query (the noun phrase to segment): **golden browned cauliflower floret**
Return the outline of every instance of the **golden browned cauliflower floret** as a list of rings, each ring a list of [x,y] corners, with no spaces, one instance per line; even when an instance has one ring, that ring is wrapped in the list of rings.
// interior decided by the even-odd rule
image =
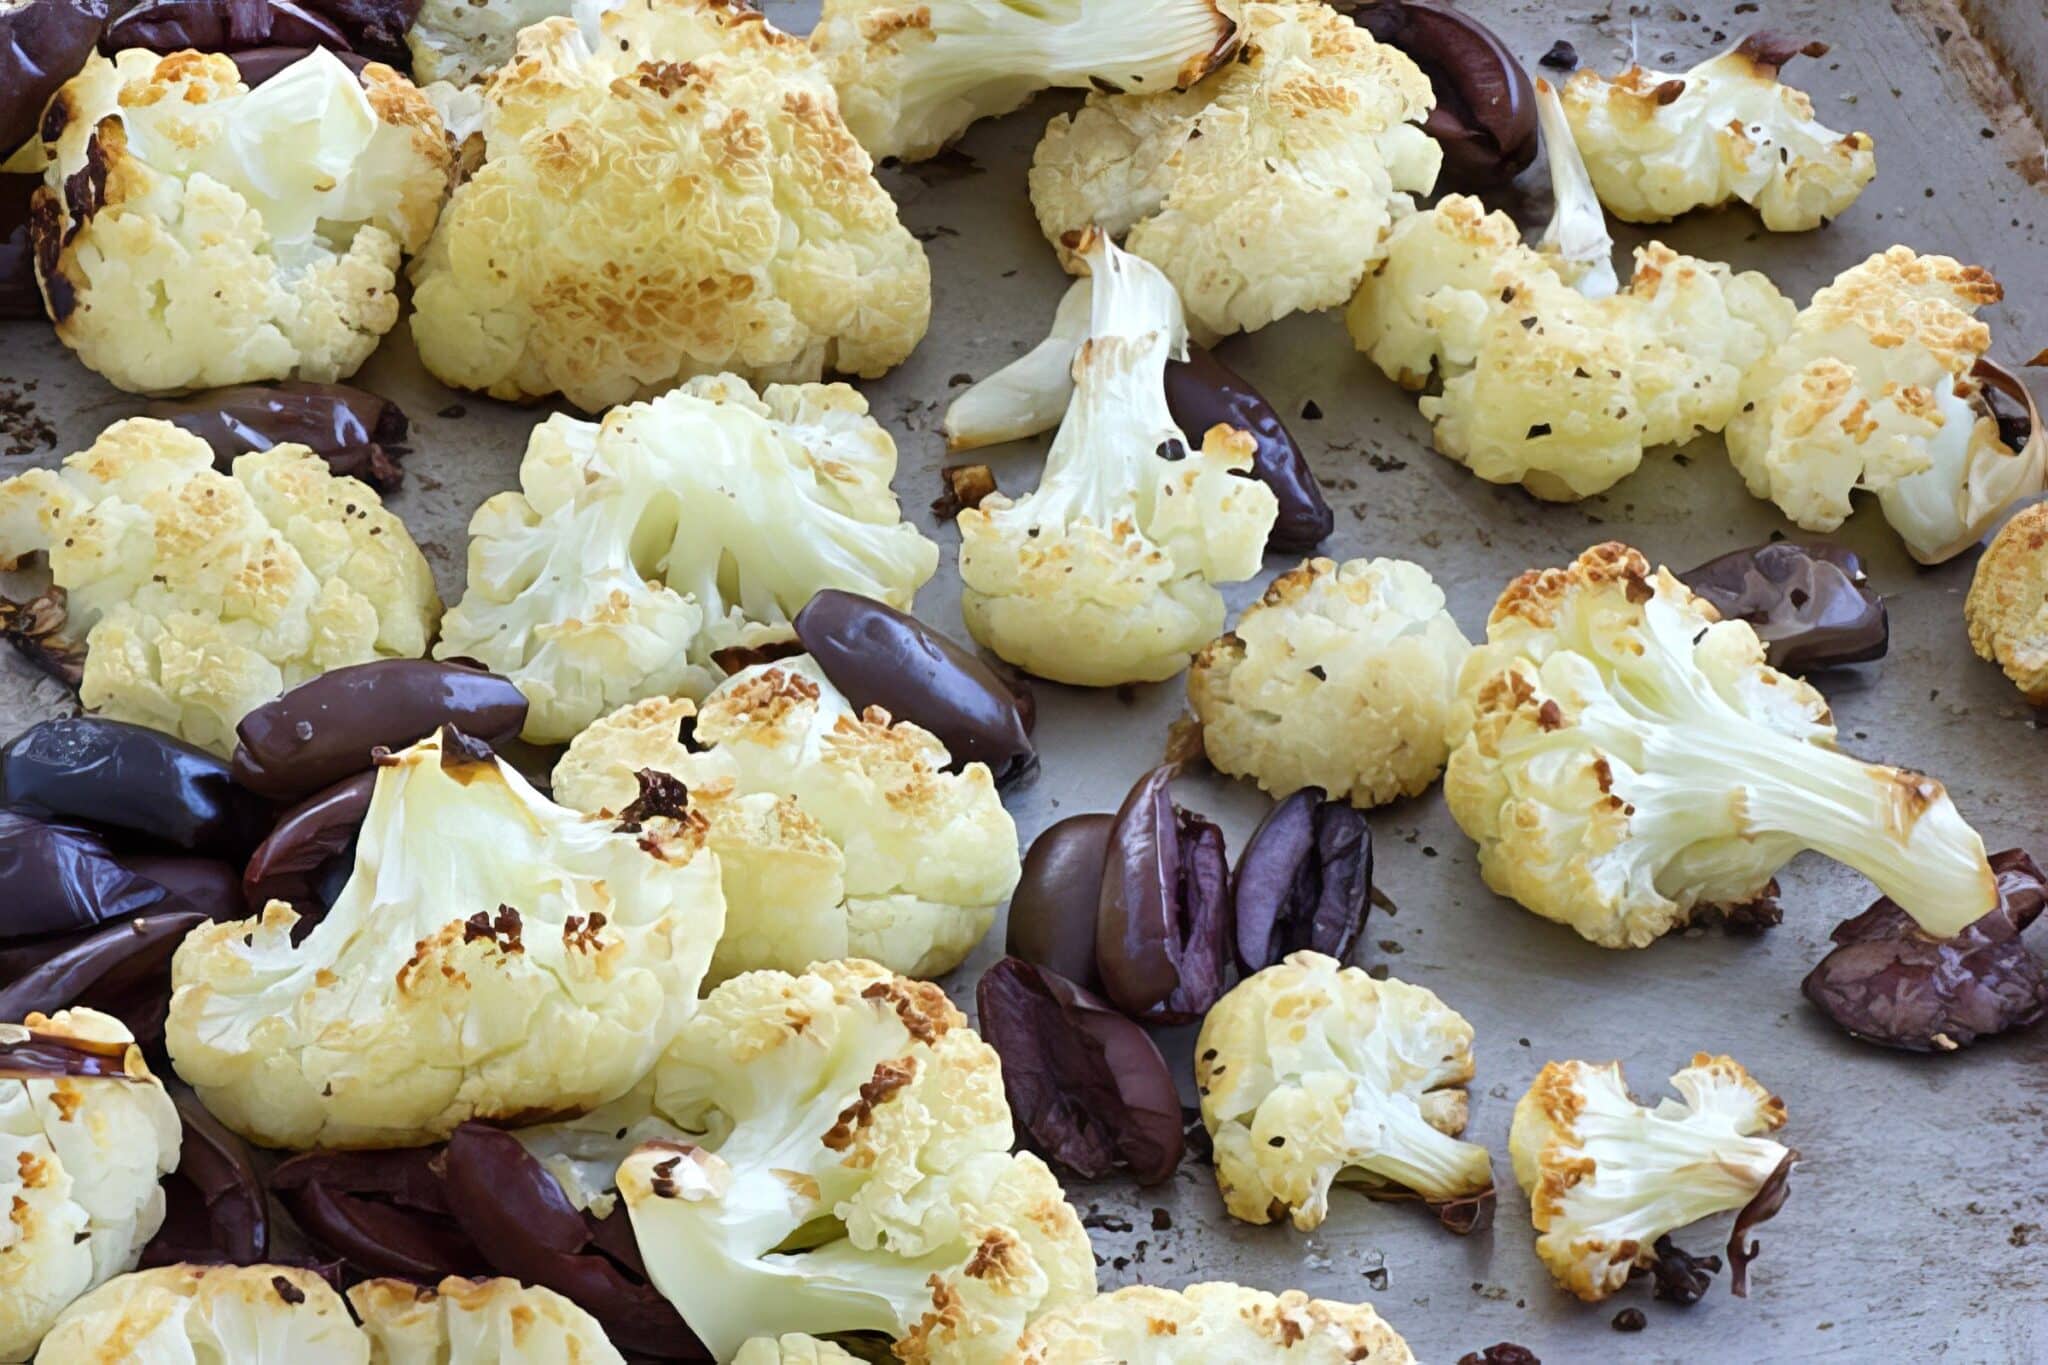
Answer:
[[[451,157],[437,113],[408,80],[381,64],[367,65],[360,79],[331,54],[319,48],[251,91],[228,56],[187,51],[164,57],[133,47],[111,59],[95,56],[54,98],[43,126],[49,162],[32,214],[39,277],[58,335],[87,365],[124,390],[162,392],[291,377],[327,381],[351,376],[398,320],[397,275],[402,255],[419,250],[431,232],[448,182]]]
[[[0,565],[42,553],[67,605],[57,641],[86,649],[79,697],[90,711],[163,730],[224,755],[234,747],[236,725],[247,711],[323,671],[381,658],[423,655],[441,614],[430,570],[402,523],[357,479],[334,476],[323,460],[301,445],[239,455],[229,476],[218,472],[208,443],[167,422],[137,417],[116,424],[57,470],[38,468],[0,483]]]
[[[1999,664],[2034,706],[2048,706],[2048,503],[2036,503],[2017,514],[1992,541],[1977,566],[1965,610],[1971,641],[1980,658]]]
[[[449,1275],[433,1287],[398,1279],[370,1279],[350,1287],[346,1297],[369,1340],[373,1365],[624,1365],[624,1359],[592,1315],[556,1291],[506,1278],[473,1279]]]
[[[444,382],[514,400],[557,393],[589,411],[658,393],[693,375],[729,371],[753,380],[816,381],[827,369],[874,377],[902,361],[923,336],[930,313],[929,265],[839,114],[830,82],[806,45],[733,0],[634,0],[601,18],[602,39],[591,43],[573,18],[552,18],[521,33],[516,57],[485,88],[485,164],[457,190],[415,271],[414,335],[426,367]]]
[[[355,1324],[341,1295],[320,1275],[302,1267],[267,1264],[236,1266],[178,1264],[121,1275],[75,1302],[48,1337],[37,1359],[40,1365],[147,1365],[216,1361],[224,1365],[371,1365],[371,1342]]]
[[[1369,1305],[1314,1299],[1295,1289],[1277,1295],[1227,1282],[1207,1282],[1176,1291],[1138,1284],[1042,1316],[1028,1329],[1004,1365],[1098,1365],[1109,1360],[1131,1365],[1346,1365],[1415,1365],[1408,1344]]]

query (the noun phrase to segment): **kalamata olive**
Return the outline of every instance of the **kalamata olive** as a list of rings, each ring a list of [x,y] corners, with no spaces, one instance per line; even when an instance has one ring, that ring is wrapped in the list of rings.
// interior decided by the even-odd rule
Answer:
[[[1790,1150],[1750,1201],[1736,1214],[1726,1250],[1730,1266],[1730,1292],[1737,1297],[1747,1297],[1747,1269],[1760,1250],[1760,1245],[1748,1238],[1751,1229],[1774,1217],[1782,1208],[1789,1193],[1789,1177],[1801,1155],[1795,1150]]]
[[[1184,1152],[1180,1104],[1173,1076],[1158,1048],[1144,1029],[1065,977],[1014,957],[1006,957],[987,969],[977,984],[978,1029],[1001,1058],[1004,1087],[1015,1120],[1035,1149],[1084,1178],[1099,1179],[1122,1167],[1142,1186],[1170,1179]]]
[[[1190,342],[1186,362],[1170,361],[1165,372],[1165,394],[1175,424],[1196,443],[1218,422],[1251,433],[1257,444],[1252,473],[1274,492],[1280,511],[1267,540],[1268,550],[1290,553],[1309,553],[1334,529],[1334,516],[1304,454],[1271,404],[1249,383],[1201,345]]]
[[[41,176],[25,174],[0,174],[0,320],[39,320],[46,317],[35,274],[34,257],[29,228],[29,206],[35,190],[42,182]]]
[[[190,930],[208,921],[201,913],[185,911],[143,916],[0,949],[0,1019],[23,1019],[31,1012],[50,1013],[74,1006],[86,1006],[121,1019],[139,1043],[150,1049],[160,1043],[171,990],[170,965],[173,954]]]
[[[29,1028],[18,1022],[0,1022],[0,1079],[39,1079],[64,1077],[130,1079],[125,1064],[127,1045],[65,1036]]]
[[[106,28],[99,47],[110,55],[123,49],[140,48],[162,54],[188,50],[210,53],[229,53],[268,46],[321,47],[344,51],[351,47],[347,38],[332,22],[287,0],[148,0],[116,17]]]
[[[327,19],[345,34],[356,51],[403,69],[409,69],[410,55],[405,42],[405,34],[411,28],[421,9],[422,0],[300,0],[302,7]]]
[[[327,907],[337,862],[343,877],[352,861],[356,839],[373,794],[377,773],[371,768],[310,797],[280,817],[271,835],[250,857],[242,880],[243,899],[254,914],[274,899],[294,905],[303,917]]]
[[[1494,32],[1467,13],[1439,0],[1341,0],[1339,6],[1378,40],[1397,47],[1415,61],[1431,82],[1437,104],[1423,125],[1444,151],[1441,188],[1484,188],[1504,185],[1532,162],[1537,144],[1536,93],[1522,64]]]
[[[248,385],[215,390],[190,398],[152,401],[146,415],[167,420],[207,440],[214,450],[217,465],[226,470],[237,455],[289,443],[305,445],[325,460],[334,473],[358,478],[385,492],[398,486],[403,476],[395,458],[409,431],[409,421],[396,403],[347,385],[289,381],[270,385]]]
[[[874,705],[931,732],[946,746],[957,766],[976,761],[985,762],[1000,784],[1012,783],[1036,769],[1037,757],[1016,692],[973,654],[911,616],[876,600],[829,588],[814,595],[792,622],[798,639],[833,683],[857,709]]]
[[[1096,965],[1108,998],[1127,1014],[1163,1023],[1181,1023],[1200,1018],[1226,988],[1232,933],[1227,856],[1220,827],[1173,804],[1170,787],[1178,767],[1168,763],[1145,775],[1128,795],[1109,832],[1096,929]]]
[[[1823,543],[1803,544],[1787,541],[1758,546],[1725,554],[1679,576],[1691,590],[1712,604],[1723,618],[1746,620],[1765,644],[1772,667],[1800,673],[1883,658],[1888,648],[1888,613],[1882,596],[1870,589],[1858,556],[1848,549]]]
[[[277,801],[300,799],[368,767],[373,748],[402,749],[447,724],[493,745],[516,736],[525,723],[527,701],[510,681],[479,668],[451,662],[405,659],[376,661],[327,672],[250,711],[240,722],[232,767],[236,780],[249,789]]]
[[[1698,1302],[1710,1289],[1714,1275],[1723,1269],[1723,1260],[1715,1255],[1695,1256],[1676,1246],[1668,1234],[1653,1243],[1653,1259],[1649,1266],[1631,1269],[1629,1279],[1646,1276],[1652,1280],[1652,1296],[1657,1300],[1688,1306]]]
[[[309,47],[266,46],[236,51],[229,54],[236,65],[238,73],[244,84],[253,89],[263,84],[317,49]],[[355,52],[333,52],[334,56],[360,79],[364,69],[371,59]],[[394,472],[392,486],[396,486],[397,476]],[[354,473],[353,469],[337,471]],[[369,481],[366,475],[357,474]]]
[[[1104,812],[1071,816],[1046,828],[1033,842],[1023,861],[1020,880],[1011,898],[1007,930],[1008,953],[1085,986],[1094,987],[1099,980],[1096,964],[1096,932],[1110,832],[1116,818]]]
[[[214,919],[240,914],[240,896],[232,893],[225,903],[217,899],[222,886],[235,887],[233,869],[212,860],[147,858],[117,853],[97,831],[76,823],[46,819],[29,813],[0,809],[0,884],[7,892],[0,900],[0,943],[72,932],[146,914],[195,911]]]
[[[105,0],[0,0],[0,162],[36,134],[49,98],[66,81],[81,70],[105,27],[107,12]]]
[[[274,1169],[269,1185],[308,1236],[366,1276],[395,1276],[431,1283],[449,1275],[489,1275],[490,1264],[450,1213],[438,1163],[441,1147],[377,1151],[316,1151],[293,1157]]]
[[[93,716],[51,718],[30,728],[0,750],[0,801],[11,807],[149,839],[169,847],[216,858],[240,860],[262,839],[272,820],[268,804],[235,784],[224,761],[156,729]]]
[[[1262,970],[1295,951],[1310,949],[1343,961],[1366,923],[1371,885],[1373,843],[1365,817],[1347,802],[1327,800],[1324,790],[1311,787],[1298,790],[1275,805],[1246,844],[1234,874],[1233,893],[1238,954],[1246,973]]]
[[[166,1198],[165,1220],[154,1238],[144,1247],[140,1264],[145,1267],[182,1263],[250,1264],[267,1259],[269,1245],[268,1200],[247,1145],[218,1122],[190,1092],[180,1091],[172,1096],[181,1118],[182,1138],[178,1168],[161,1182]]]

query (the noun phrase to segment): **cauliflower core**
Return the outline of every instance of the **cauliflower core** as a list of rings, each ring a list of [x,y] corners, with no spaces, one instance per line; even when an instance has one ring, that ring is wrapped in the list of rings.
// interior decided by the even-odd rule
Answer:
[[[1766,666],[1763,646],[1747,622],[1723,620],[1670,573],[1626,546],[1609,543],[1586,551],[1570,568],[1526,572],[1502,594],[1488,622],[1488,643],[1474,650],[1464,667],[1445,791],[1453,818],[1479,844],[1481,870],[1492,889],[1606,947],[1639,947],[1688,922],[1697,907],[1739,905],[1760,895],[1779,869],[1801,850],[1814,849],[1865,874],[1933,936],[1952,935],[1996,906],[1996,887],[1979,835],[1965,823],[1939,782],[1920,773],[1862,762],[1834,749],[1835,730],[1824,698],[1807,683]]]
[[[754,380],[815,381],[828,369],[875,378],[903,360],[924,334],[930,311],[929,264],[841,118],[823,68],[801,40],[777,31],[758,13],[726,0],[632,0],[601,18],[594,42],[569,18],[552,18],[521,33],[516,58],[485,87],[486,163],[455,192],[415,273],[413,332],[425,367],[446,383],[514,400],[559,393],[587,411],[659,393],[689,376],[730,370]]]
[[[918,160],[932,155],[977,120],[1015,110],[1042,89],[1058,87],[1151,94],[1196,82],[1235,52],[1235,26],[1214,0],[1063,0],[1026,4],[1005,0],[826,0],[810,43],[828,66],[848,126],[872,157]]]
[[[1781,1128],[1786,1119],[1785,1107],[1731,1058],[1700,1053],[1670,1080],[1684,1102],[1663,1099],[1654,1109],[1639,1106],[1628,1092],[1618,1063],[1548,1063],[1515,1109],[1508,1143],[1518,1183],[1530,1199],[1538,1255],[1563,1287],[1587,1302],[1601,1300],[1623,1287],[1634,1267],[1651,1265],[1659,1238],[1716,1213],[1743,1208],[1794,1152],[1756,1134]]]
[[[353,870],[332,908],[295,944],[292,907],[276,900],[254,919],[201,926],[175,955],[167,1043],[178,1071],[223,1123],[260,1143],[278,1148],[415,1146],[444,1137],[463,1121],[584,1110],[621,1095],[646,1073],[689,1016],[725,917],[716,859],[702,851],[702,827],[679,810],[634,810],[624,824],[555,807],[475,741],[446,730],[383,762],[361,831]]]
[[[715,651],[790,638],[790,620],[820,588],[843,588],[905,609],[936,568],[938,548],[900,518],[891,483],[897,451],[858,393],[846,385],[771,386],[758,396],[743,380],[724,375],[695,379],[657,400],[614,408],[597,424],[557,414],[533,429],[520,471],[521,489],[490,497],[471,518],[467,592],[445,619],[436,657],[472,657],[516,683],[531,703],[524,737],[539,743],[561,742],[624,702],[675,692],[701,697],[722,677]]]
[[[618,1167],[617,1182],[651,1279],[713,1353],[725,1360],[755,1333],[885,1332],[905,1361],[992,1362],[1003,1361],[1030,1318],[1094,1295],[1094,1263],[1086,1233],[1053,1176],[1036,1156],[1008,1152],[1014,1136],[997,1058],[935,985],[904,980],[869,962],[824,962],[800,977],[765,971],[735,977],[710,993],[656,1073],[655,1108],[692,1138],[643,1143]]]
[[[165,57],[133,47],[110,59],[96,55],[54,97],[43,124],[50,161],[32,207],[32,231],[43,294],[60,337],[89,366],[120,388],[151,394],[287,378],[330,381],[351,377],[398,319],[397,273],[402,257],[426,243],[447,187],[452,158],[435,110],[405,78],[373,62],[359,79],[331,53],[318,48],[253,91],[242,84],[231,57],[187,51]]]
[[[1291,313],[1333,307],[1349,297],[1370,265],[1381,258],[1388,230],[1433,186],[1442,160],[1439,147],[1417,124],[1434,107],[1430,81],[1407,56],[1323,3],[1252,3],[1240,6],[1241,56],[1184,92],[1092,94],[1081,112],[1053,119],[1034,156],[1028,185],[1042,229],[1077,274],[1083,258],[1072,250],[1075,237],[1090,225],[1126,240],[1127,249],[1158,266],[1177,289],[1199,340],[1257,329]]]
[[[1194,651],[1221,630],[1224,608],[1213,582],[1241,580],[1257,573],[1278,506],[1272,491],[1249,475],[1256,444],[1248,433],[1217,425],[1194,451],[1171,417],[1163,389],[1167,360],[1185,353],[1185,327],[1173,287],[1159,270],[1091,232],[1080,245],[1093,275],[1089,336],[1073,360],[1074,395],[1048,454],[1038,489],[1015,501],[996,493],[959,515],[963,616],[974,639],[1010,663],[1055,681],[1091,686],[1165,680],[1181,671]],[[1159,453],[1170,442],[1187,453],[1177,461]]]
[[[2039,503],[2022,510],[1994,538],[1978,564],[1964,609],[1971,641],[1979,657],[1998,664],[2035,706],[2048,708],[2048,503]]]
[[[1208,1282],[1176,1291],[1136,1284],[1042,1316],[1026,1332],[1010,1360],[1014,1365],[1098,1365],[1109,1360],[1131,1365],[1337,1365],[1360,1361],[1376,1365],[1415,1365],[1408,1344],[1368,1305],[1316,1300],[1295,1289],[1277,1295],[1225,1282]]]
[[[1693,210],[1739,200],[1757,208],[1766,227],[1776,232],[1818,228],[1847,209],[1876,174],[1873,141],[1866,132],[1839,134],[1816,121],[1809,96],[1778,81],[1779,66],[1800,50],[1768,50],[1770,35],[1760,34],[1680,74],[1636,66],[1612,78],[1582,68],[1565,84],[1564,107],[1604,205],[1625,222],[1662,222]],[[1816,43],[1803,51],[1819,56],[1826,47]]]
[[[874,706],[858,714],[807,655],[739,672],[710,695],[700,712],[684,699],[643,701],[604,718],[578,736],[554,771],[553,792],[566,806],[616,813],[636,798],[643,769],[680,779],[722,870],[727,907],[726,928],[710,971],[714,982],[758,967],[800,971],[811,962],[858,955],[908,976],[933,977],[956,968],[985,933],[1020,877],[1017,833],[984,763],[950,774],[951,755],[933,735]],[[694,714],[693,749],[679,738],[682,724]]]
[[[1329,1190],[1339,1178],[1372,1190],[1409,1191],[1437,1205],[1491,1192],[1490,1158],[1485,1148],[1456,1139],[1467,1123],[1467,1095],[1460,1087],[1474,1075],[1471,1026],[1427,989],[1392,979],[1378,981],[1323,954],[1302,950],[1240,982],[1206,1016],[1196,1045],[1196,1076],[1203,1121],[1213,1139],[1217,1182],[1229,1213],[1258,1225],[1289,1215],[1298,1230],[1313,1230],[1327,1217]]]
[[[2005,444],[1981,396],[1978,366],[1990,347],[1990,329],[1973,314],[2004,296],[1996,280],[1982,268],[1896,246],[1849,269],[1816,294],[1782,343],[1744,384],[1744,407],[1726,430],[1729,455],[1754,495],[1772,500],[1788,518],[1807,531],[1832,532],[1849,516],[1857,489],[1875,493],[1885,517],[1921,563],[1939,563],[1974,545],[2012,504],[2042,490],[2048,442],[2031,441],[2018,453]]]
[[[120,1021],[93,1010],[77,1007],[49,1017],[31,1013],[25,1023],[0,1025],[0,1203],[12,1213],[0,1223],[0,1361],[27,1361],[63,1310],[87,1291],[132,1268],[165,1217],[165,1200],[158,1181],[179,1164],[182,1128],[172,1102]],[[19,1046],[32,1050],[49,1046],[92,1054],[108,1075],[47,1075],[8,1066],[7,1053]]]
[[[372,1356],[377,1365],[624,1365],[624,1357],[611,1345],[597,1319],[555,1291],[502,1278],[474,1280],[450,1276],[432,1288],[397,1279],[372,1279],[353,1286],[346,1296],[371,1344]]]
[[[107,1362],[220,1362],[235,1365],[371,1365],[371,1341],[358,1328],[341,1296],[317,1273],[300,1267],[266,1264],[242,1266],[178,1264],[125,1274],[75,1302],[46,1340],[37,1365],[103,1365]]]
[[[67,605],[59,640],[86,646],[80,701],[102,715],[167,731],[225,757],[235,747],[235,727],[246,712],[324,671],[381,658],[417,657],[425,652],[441,612],[430,569],[400,520],[361,481],[333,475],[324,461],[299,444],[236,456],[231,476],[218,473],[207,442],[165,421],[138,418],[118,422],[57,470],[31,469],[0,484],[0,565],[41,553]]]
[[[1234,630],[1208,645],[1192,664],[1187,685],[1209,760],[1222,772],[1251,778],[1276,798],[1312,785],[1364,809],[1423,792],[1440,774],[1449,750],[1445,738],[1459,670],[1471,647],[1446,610],[1444,595],[1420,566],[1396,559],[1352,560],[1342,565],[1317,557],[1273,581],[1259,603],[1245,610]]]

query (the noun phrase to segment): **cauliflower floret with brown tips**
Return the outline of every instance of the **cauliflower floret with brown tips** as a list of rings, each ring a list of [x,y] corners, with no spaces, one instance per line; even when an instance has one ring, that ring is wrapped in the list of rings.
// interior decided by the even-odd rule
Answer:
[[[58,640],[86,648],[80,699],[90,711],[164,730],[225,756],[234,746],[236,725],[247,711],[323,671],[376,659],[423,655],[441,613],[430,569],[400,520],[361,481],[333,475],[325,462],[301,445],[284,445],[235,457],[231,475],[219,473],[207,442],[167,422],[137,417],[116,424],[58,469],[32,469],[0,484],[0,564],[42,553],[66,606]]]
[[[827,369],[875,378],[902,361],[924,334],[930,311],[929,265],[839,114],[822,66],[803,43],[731,0],[632,0],[599,19],[594,41],[570,18],[552,18],[521,33],[517,56],[485,88],[486,161],[452,196],[432,240],[416,265],[413,331],[424,365],[445,383],[515,400],[558,393],[588,411],[655,395],[692,376],[729,371],[756,381],[816,381]]]
[[[402,75],[372,62],[359,79],[333,55],[319,48],[251,91],[228,56],[185,51],[164,57],[133,47],[110,58],[96,56],[55,95],[43,128],[50,161],[31,213],[39,277],[58,335],[90,367],[124,390],[155,393],[286,378],[331,381],[352,376],[398,319],[397,274],[402,258],[425,245],[446,191],[452,160],[435,110]]]
[[[1296,1289],[1274,1294],[1225,1282],[1206,1282],[1175,1290],[1136,1284],[1045,1315],[1032,1324],[1005,1365],[1096,1365],[1109,1360],[1131,1365],[1349,1365],[1415,1365],[1408,1344],[1367,1304],[1313,1299]]]
[[[1188,690],[1208,758],[1221,772],[1251,777],[1275,798],[1312,785],[1364,809],[1423,791],[1439,776],[1448,752],[1445,736],[1460,666],[1471,647],[1445,608],[1444,595],[1421,566],[1387,558],[1337,563],[1318,557],[1277,578],[1230,632],[1207,645],[1189,670]]]
[[[2048,707],[2048,503],[2036,503],[2014,516],[1992,541],[1977,565],[1964,610],[1972,645],[1981,658],[1998,664],[2033,705]]]
[[[266,1264],[240,1266],[175,1264],[123,1274],[75,1302],[52,1331],[37,1359],[39,1365],[105,1365],[111,1358],[125,1362],[230,1362],[234,1365],[371,1365],[371,1343],[353,1320],[341,1295],[320,1275],[302,1267]]]
[[[611,1344],[597,1319],[555,1291],[505,1278],[471,1279],[450,1275],[433,1287],[395,1279],[368,1279],[348,1289],[347,1299],[369,1340],[374,1365],[624,1365],[624,1357]]]

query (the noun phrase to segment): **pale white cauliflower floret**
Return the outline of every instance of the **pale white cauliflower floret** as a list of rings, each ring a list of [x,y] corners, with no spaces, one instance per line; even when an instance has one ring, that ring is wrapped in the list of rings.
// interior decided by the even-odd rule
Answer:
[[[1832,532],[1849,516],[1855,491],[1875,492],[1885,517],[1921,563],[1940,563],[1973,545],[2012,504],[2042,490],[2048,442],[2035,441],[2016,453],[2000,438],[1996,421],[1982,404],[1978,366],[1990,347],[1990,330],[1974,313],[2004,296],[1996,280],[1984,269],[1895,246],[1844,272],[1815,295],[1786,338],[1744,384],[1744,408],[1726,430],[1729,454],[1754,495],[1772,500],[1786,516],[1807,531]]]
[[[1314,1299],[1295,1289],[1277,1295],[1227,1282],[1207,1282],[1176,1290],[1136,1284],[1045,1315],[1032,1324],[1005,1365],[1099,1365],[1107,1360],[1134,1365],[1413,1365],[1415,1359],[1406,1342],[1367,1304]]]
[[[745,1342],[734,1357],[733,1365],[838,1365],[839,1361],[850,1365],[858,1359],[835,1343],[799,1333],[789,1333],[778,1337],[757,1337]]]
[[[615,1099],[643,1076],[686,1021],[724,921],[718,867],[701,847],[702,831],[682,812],[634,812],[632,825],[566,810],[541,797],[504,763],[446,731],[418,743],[381,766],[349,879],[328,913],[295,945],[293,909],[275,900],[259,918],[201,926],[175,955],[167,1043],[179,1073],[228,1127],[268,1146],[405,1146],[434,1141],[467,1119],[573,1112]]]
[[[51,159],[32,211],[41,282],[59,336],[90,367],[124,390],[162,392],[292,377],[330,382],[353,374],[398,319],[397,273],[402,257],[425,244],[446,190],[451,159],[435,110],[403,76],[373,62],[359,79],[333,55],[320,48],[252,91],[243,85],[229,56],[186,51],[166,57],[132,47],[110,59],[96,55],[54,98],[44,125]]]
[[[723,675],[715,651],[790,637],[789,620],[820,588],[841,588],[905,609],[936,568],[938,548],[900,518],[890,481],[896,466],[895,445],[847,385],[770,386],[759,396],[742,380],[724,375],[694,379],[659,399],[616,407],[595,424],[558,414],[533,429],[520,472],[521,490],[497,493],[471,519],[467,592],[444,621],[436,658],[472,657],[515,682],[531,702],[525,737],[536,742],[564,741],[621,703],[672,692],[702,697]]]
[[[371,1343],[351,1317],[342,1297],[319,1275],[301,1267],[267,1264],[241,1266],[176,1264],[122,1275],[75,1302],[47,1339],[37,1365],[106,1365],[111,1361],[142,1363],[218,1362],[235,1365],[371,1365]]]
[[[1198,340],[1257,329],[1289,314],[1342,304],[1382,251],[1387,232],[1435,183],[1442,152],[1417,124],[1434,107],[1430,82],[1409,58],[1324,4],[1253,3],[1238,12],[1243,55],[1184,92],[1091,95],[1080,113],[1053,119],[1035,155],[1028,183],[1042,229],[1078,273],[1073,237],[1091,225],[1126,240],[1126,249],[1160,267],[1178,290]]]
[[[801,39],[777,31],[755,10],[724,0],[631,0],[600,18],[595,40],[566,16],[524,30],[516,57],[485,88],[485,163],[457,189],[415,270],[413,332],[424,365],[443,382],[513,400],[559,393],[586,411],[660,393],[689,376],[730,370],[753,380],[814,381],[829,369],[874,378],[902,361],[925,333],[930,307],[929,264],[841,118],[823,67]]]
[[[2048,708],[2048,503],[2036,503],[2014,516],[1993,540],[1978,563],[1964,610],[1972,645],[1981,658],[1999,664],[2032,704]]]
[[[857,955],[909,976],[934,977],[957,967],[986,931],[1020,876],[1017,834],[984,763],[949,774],[950,755],[935,737],[874,707],[859,715],[807,656],[747,669],[718,687],[695,715],[693,750],[677,737],[693,709],[685,699],[645,701],[605,717],[578,736],[553,772],[555,797],[575,809],[619,811],[637,796],[640,769],[669,773],[682,780],[724,875],[728,922],[710,973],[714,981],[763,966],[798,971],[812,962]]]
[[[167,422],[138,418],[117,423],[57,469],[32,469],[0,484],[0,564],[46,553],[53,582],[66,596],[66,618],[58,638],[86,649],[80,696],[86,708],[120,720],[156,727],[225,756],[235,746],[235,726],[247,711],[323,671],[380,658],[423,655],[441,612],[430,569],[403,525],[364,483],[332,474],[325,462],[302,446],[286,445],[235,457],[231,476],[219,473],[207,442]]]
[[[1460,667],[1471,646],[1445,608],[1444,594],[1420,565],[1388,559],[1333,561],[1317,557],[1276,579],[1231,631],[1205,647],[1190,669],[1187,687],[1208,758],[1222,772],[1251,778],[1277,798],[1311,785],[1363,809],[1420,793],[1438,778],[1449,750],[1445,737]]]
[[[1191,444],[1173,421],[1163,390],[1166,362],[1185,351],[1185,329],[1174,289],[1158,269],[1091,232],[1081,245],[1093,275],[1089,336],[1073,360],[1074,395],[1047,457],[1038,489],[1015,501],[996,493],[959,515],[963,616],[974,638],[1004,659],[1039,676],[1089,687],[1164,680],[1183,670],[1190,655],[1222,628],[1224,602],[1212,583],[1248,578],[1257,572],[1278,506],[1272,491],[1249,475],[1254,447],[1251,435],[1218,425],[1178,462],[1158,453],[1166,443]]]
[[[449,1276],[432,1288],[396,1279],[371,1279],[351,1287],[346,1296],[370,1341],[374,1365],[624,1365],[624,1357],[611,1345],[598,1321],[570,1300],[549,1289],[502,1278],[475,1280]]]
[[[1793,55],[1825,53],[1825,44],[1796,48],[1769,34],[1759,34],[1681,73],[1633,67],[1612,78],[1582,68],[1564,86],[1564,106],[1604,206],[1627,222],[1657,222],[1736,199],[1754,206],[1772,231],[1798,231],[1819,227],[1847,209],[1876,174],[1873,140],[1865,132],[1837,133],[1816,121],[1809,96],[1778,81],[1779,66]]]
[[[24,1024],[0,1023],[0,1064],[10,1075],[0,1081],[0,1207],[12,1211],[0,1224],[0,1361],[27,1361],[60,1313],[83,1293],[131,1268],[164,1219],[165,1202],[159,1181],[179,1164],[182,1128],[172,1102],[120,1021],[91,1009],[73,1008],[49,1017],[31,1013]],[[8,1063],[16,1049],[46,1056],[51,1052],[83,1054],[98,1075],[43,1074],[45,1067]]]

